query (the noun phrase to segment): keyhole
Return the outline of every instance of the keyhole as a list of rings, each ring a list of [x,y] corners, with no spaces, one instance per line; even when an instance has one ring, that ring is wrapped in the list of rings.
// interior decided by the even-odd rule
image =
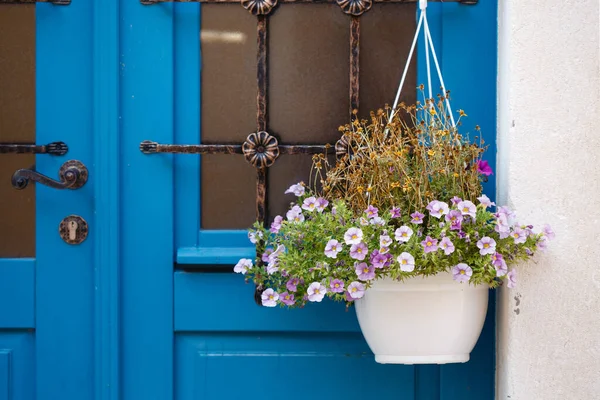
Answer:
[[[69,239],[69,240],[73,241],[76,240],[78,225],[79,224],[75,221],[71,221],[68,223]]]

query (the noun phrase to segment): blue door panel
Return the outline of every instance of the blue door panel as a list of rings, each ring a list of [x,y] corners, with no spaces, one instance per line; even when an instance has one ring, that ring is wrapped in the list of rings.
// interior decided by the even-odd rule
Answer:
[[[5,328],[35,328],[35,259],[22,258],[20,259],[0,259],[0,329]]]
[[[35,336],[32,330],[13,330],[9,331],[0,331],[0,400],[32,400],[36,399],[35,394],[36,381],[35,366]]]
[[[183,334],[176,336],[176,400],[260,399],[264,397],[283,398],[293,400],[301,400],[313,397],[328,399],[360,400],[372,398],[387,399],[414,399],[414,368],[407,366],[386,366],[373,364],[373,358],[360,333],[343,334],[320,332],[265,332],[230,334],[217,332],[212,334],[200,333],[191,335]]]

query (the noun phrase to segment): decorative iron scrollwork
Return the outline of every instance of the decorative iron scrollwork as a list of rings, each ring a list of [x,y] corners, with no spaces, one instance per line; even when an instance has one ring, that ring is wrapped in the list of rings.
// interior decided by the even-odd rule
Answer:
[[[277,4],[277,0],[241,0],[241,3],[244,8],[254,15],[268,15]]]
[[[243,153],[247,161],[257,168],[263,168],[271,166],[278,157],[280,152],[277,139],[264,131],[249,134],[242,147]]]
[[[336,3],[341,7],[343,12],[349,15],[355,16],[359,16],[370,9],[372,7],[373,1],[371,0],[336,0]]]
[[[59,171],[60,182],[50,178],[31,169],[21,169],[16,171],[12,177],[12,185],[15,189],[20,190],[25,189],[28,185],[30,181],[32,181],[57,189],[77,189],[85,185],[88,179],[88,171],[85,165],[79,161],[75,160],[69,160],[62,165]]]

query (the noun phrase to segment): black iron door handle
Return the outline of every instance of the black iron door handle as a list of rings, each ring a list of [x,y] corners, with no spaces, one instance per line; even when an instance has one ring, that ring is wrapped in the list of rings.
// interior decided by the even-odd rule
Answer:
[[[19,190],[25,189],[31,180],[55,189],[77,189],[83,186],[88,181],[88,171],[85,165],[79,161],[75,160],[69,160],[62,165],[59,171],[60,180],[58,181],[37,172],[33,169],[21,169],[16,171],[12,177],[12,187]]]
[[[46,145],[41,145],[21,143],[0,143],[0,154],[47,154],[59,156],[65,155],[68,151],[68,147],[66,143],[62,142],[53,142]]]

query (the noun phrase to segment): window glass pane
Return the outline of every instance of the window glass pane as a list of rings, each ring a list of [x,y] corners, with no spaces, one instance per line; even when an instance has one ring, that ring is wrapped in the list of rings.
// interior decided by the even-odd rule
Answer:
[[[203,229],[246,229],[254,223],[256,212],[256,169],[247,162],[242,155],[221,155],[202,155],[201,170],[201,225]]]
[[[256,73],[256,39],[257,23],[256,18],[238,4],[203,4],[201,8],[202,19],[201,24],[201,85],[202,100],[201,137],[203,143],[232,143],[241,144],[248,134],[256,131],[256,98],[257,92]]]
[[[367,117],[369,113],[383,107],[387,103],[392,106],[416,28],[416,4],[374,4],[371,10],[364,14],[361,18],[360,57],[360,117]],[[410,104],[416,100],[416,53],[421,49],[416,49],[402,92],[401,100]]]
[[[337,128],[349,119],[349,55],[350,17],[344,14],[336,4],[281,4],[269,20],[269,79],[268,122],[269,130],[274,133],[286,143],[334,143],[338,136]]]
[[[0,142],[16,142],[35,143],[35,5],[0,5]],[[30,185],[26,190],[18,191],[12,188],[10,178],[17,169],[33,167],[35,160],[34,155],[22,155],[0,154],[0,257],[35,257],[35,185]]]

